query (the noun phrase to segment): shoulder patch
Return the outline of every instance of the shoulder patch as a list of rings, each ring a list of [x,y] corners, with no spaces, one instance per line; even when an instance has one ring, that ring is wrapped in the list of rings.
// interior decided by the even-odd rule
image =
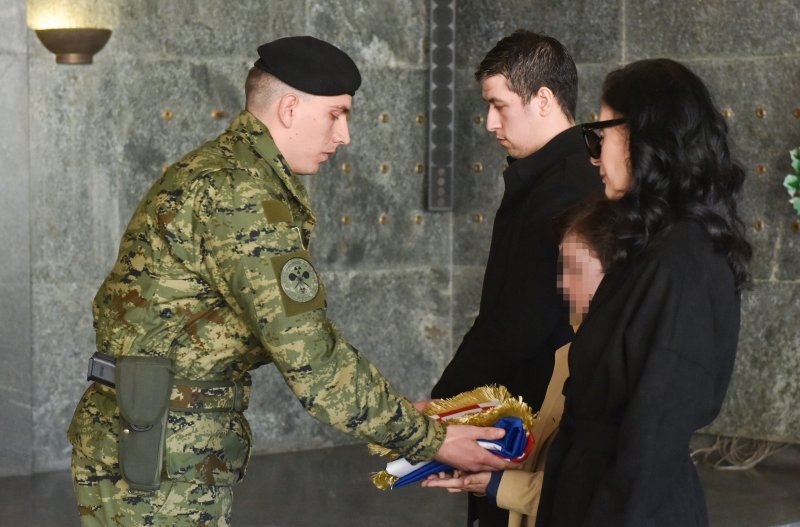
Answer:
[[[293,217],[288,207],[282,202],[278,200],[266,200],[261,202],[266,219],[270,223],[277,223],[282,222],[289,223],[293,223]]]
[[[287,316],[293,316],[325,307],[325,300],[319,278],[311,262],[310,256],[307,251],[302,250],[293,253],[272,257],[271,262],[275,275],[278,279],[282,303]]]

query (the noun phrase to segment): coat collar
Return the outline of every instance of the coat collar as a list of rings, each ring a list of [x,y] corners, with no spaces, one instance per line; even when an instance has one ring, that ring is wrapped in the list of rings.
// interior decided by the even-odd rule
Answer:
[[[530,189],[539,177],[578,149],[584,148],[582,134],[579,126],[573,126],[558,134],[540,149],[529,156],[521,159],[508,158],[509,167],[503,174],[505,182],[505,197],[513,197]]]
[[[247,110],[243,110],[228,126],[228,131],[238,136],[250,146],[272,169],[277,175],[288,191],[299,203],[307,213],[310,223],[315,224],[316,220],[311,208],[308,193],[305,187],[294,173],[277,147],[266,125]]]

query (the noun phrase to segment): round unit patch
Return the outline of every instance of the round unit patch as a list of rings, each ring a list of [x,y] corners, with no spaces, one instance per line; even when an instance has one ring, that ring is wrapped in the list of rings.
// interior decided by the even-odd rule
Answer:
[[[280,278],[281,287],[284,293],[292,300],[299,303],[303,303],[311,301],[317,295],[319,288],[319,281],[316,273],[311,263],[305,259],[297,257],[287,261],[282,268]]]

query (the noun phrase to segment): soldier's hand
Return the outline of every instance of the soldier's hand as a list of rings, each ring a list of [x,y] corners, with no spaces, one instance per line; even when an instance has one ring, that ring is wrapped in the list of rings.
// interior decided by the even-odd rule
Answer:
[[[412,403],[415,408],[419,411],[424,411],[427,406],[432,402],[434,401],[438,401],[438,399],[426,399],[428,400],[423,400],[417,401]]]
[[[453,467],[469,472],[476,472],[520,469],[521,465],[506,461],[500,457],[492,454],[476,443],[480,440],[496,440],[502,438],[505,434],[505,430],[492,427],[480,427],[465,425],[451,425],[446,428],[446,436],[444,442],[434,457],[437,460]]]

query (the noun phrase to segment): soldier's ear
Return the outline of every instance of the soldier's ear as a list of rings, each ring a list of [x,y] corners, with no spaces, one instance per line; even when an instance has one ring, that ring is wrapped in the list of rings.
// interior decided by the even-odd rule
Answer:
[[[283,94],[279,100],[277,106],[278,118],[285,128],[291,128],[293,122],[296,114],[299,98],[297,94],[288,91],[287,93]]]

